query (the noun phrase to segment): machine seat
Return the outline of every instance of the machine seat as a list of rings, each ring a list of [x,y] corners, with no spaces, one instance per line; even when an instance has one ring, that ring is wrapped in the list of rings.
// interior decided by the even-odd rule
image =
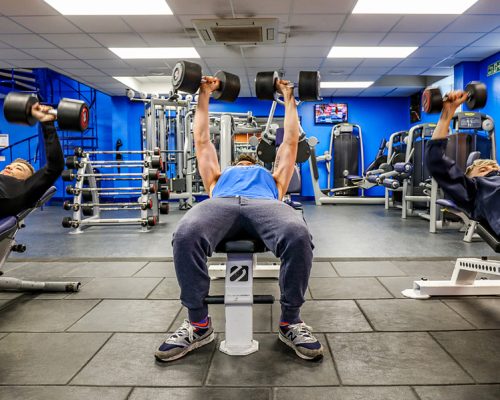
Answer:
[[[257,239],[251,238],[230,238],[219,243],[215,250],[216,252],[221,253],[260,253],[268,251],[268,250],[263,242]]]

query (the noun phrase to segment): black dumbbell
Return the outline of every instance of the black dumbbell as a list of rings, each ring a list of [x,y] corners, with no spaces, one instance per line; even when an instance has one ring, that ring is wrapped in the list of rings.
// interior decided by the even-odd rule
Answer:
[[[141,223],[141,224],[143,227],[150,226],[155,226],[158,222],[157,218],[154,216],[150,216],[146,218],[148,219],[143,219]]]
[[[167,202],[163,202],[161,203],[160,204],[160,210],[159,208],[160,214],[169,214],[169,203]]]
[[[158,180],[160,175],[160,171],[157,169],[148,169],[147,173],[143,174],[143,180],[147,180],[156,181]]]
[[[82,165],[78,159],[78,157],[76,156],[68,156],[65,161],[65,166],[69,169],[71,170],[75,169],[79,169]]]
[[[62,221],[62,226],[65,228],[76,228],[80,225],[79,224],[76,220],[74,220],[70,217],[64,217]]]
[[[299,74],[298,84],[290,84],[294,87],[298,87],[298,96],[300,101],[317,101],[321,100],[320,93],[320,75],[319,71],[300,71]],[[262,100],[274,100],[277,96],[276,83],[279,78],[279,75],[277,71],[266,71],[264,72],[258,72],[255,81],[256,97]]]
[[[467,94],[466,104],[469,109],[478,109],[484,107],[487,101],[487,87],[483,82],[473,81],[466,85],[464,90]],[[422,108],[425,113],[438,113],[442,111],[444,101],[447,101],[447,94],[443,97],[440,88],[430,87],[425,89],[422,95]]]
[[[179,61],[174,65],[172,76],[172,84],[174,89],[180,91],[192,94],[196,93],[200,86],[204,81],[202,73],[202,69],[200,65],[189,61]],[[238,96],[240,91],[240,80],[238,76],[224,71],[217,71],[214,76],[219,80],[219,88],[212,93],[213,98],[224,101],[230,102],[234,102]]]
[[[62,172],[61,177],[63,181],[69,182],[74,180],[76,176],[75,175],[71,169],[67,169]]]
[[[87,105],[83,101],[71,99],[62,99],[59,103],[57,109],[48,110],[48,113],[56,116],[58,123],[60,129],[70,131],[84,131],[88,128],[89,118],[89,110]],[[32,106],[39,102],[38,97],[34,94],[14,92],[10,92],[6,97],[4,103],[4,113],[5,117],[8,122],[32,126],[39,120],[32,116],[31,111]]]

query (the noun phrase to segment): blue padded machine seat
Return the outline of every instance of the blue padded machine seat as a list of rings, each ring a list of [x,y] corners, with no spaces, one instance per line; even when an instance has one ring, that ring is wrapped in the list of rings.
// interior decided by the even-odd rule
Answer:
[[[257,239],[250,238],[246,239],[233,240],[231,239],[227,240],[224,240],[216,247],[215,251],[219,253],[260,253],[268,251],[263,242]]]
[[[462,211],[452,200],[446,199],[439,199],[435,202],[439,205],[445,207],[456,209]]]
[[[17,219],[13,216],[8,216],[10,217],[5,217],[0,219],[0,235],[10,231],[11,229],[15,227],[17,223]]]

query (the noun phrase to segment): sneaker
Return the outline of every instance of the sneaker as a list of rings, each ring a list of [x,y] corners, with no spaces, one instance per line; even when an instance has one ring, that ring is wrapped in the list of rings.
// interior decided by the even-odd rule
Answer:
[[[308,360],[320,360],[323,356],[323,348],[320,342],[313,336],[311,327],[307,326],[304,322],[300,322],[300,323],[284,325],[280,325],[279,330],[279,339],[294,350],[299,357]]]
[[[189,352],[210,343],[214,340],[214,330],[213,330],[210,317],[208,317],[208,322],[207,327],[200,327],[192,325],[188,320],[184,320],[183,324],[172,334],[165,340],[155,353],[155,358],[159,361],[166,362],[175,360],[181,358]]]

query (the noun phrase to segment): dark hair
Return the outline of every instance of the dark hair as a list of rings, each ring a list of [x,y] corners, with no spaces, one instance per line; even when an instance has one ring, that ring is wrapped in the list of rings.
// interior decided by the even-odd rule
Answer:
[[[253,163],[251,164],[256,164],[257,162],[255,158],[251,155],[247,153],[243,153],[239,155],[237,160],[235,161],[233,165],[237,165],[239,162],[243,161],[247,161]]]

